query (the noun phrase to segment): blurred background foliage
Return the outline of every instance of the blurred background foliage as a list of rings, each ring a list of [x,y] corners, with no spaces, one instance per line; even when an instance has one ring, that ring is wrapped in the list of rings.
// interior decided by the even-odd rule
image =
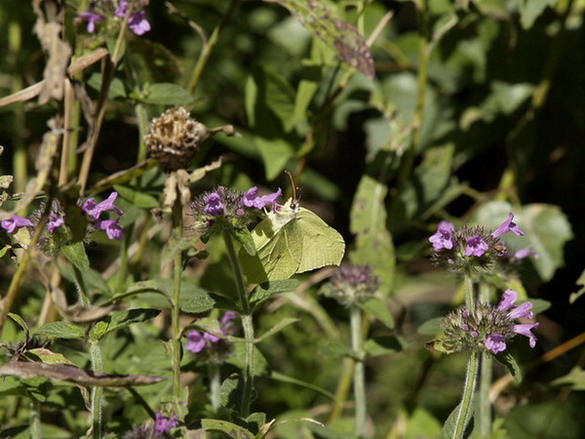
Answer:
[[[442,314],[460,298],[458,281],[429,266],[427,240],[441,218],[458,223],[478,222],[494,228],[513,210],[540,258],[525,263],[519,281],[531,298],[541,298],[552,304],[541,316],[538,348],[520,350],[527,377],[521,386],[510,385],[496,400],[496,410],[510,438],[580,438],[585,430],[582,393],[569,391],[572,386],[583,391],[583,376],[558,385],[552,382],[585,362],[582,346],[562,348],[563,343],[583,333],[584,298],[569,303],[570,294],[578,291],[585,245],[584,180],[581,173],[585,162],[585,2],[581,0],[420,0],[416,1],[342,0],[327,3],[336,14],[372,40],[371,50],[375,65],[374,80],[343,63],[331,42],[341,35],[318,39],[283,4],[294,11],[294,2],[276,1],[176,0],[171,3],[202,30],[215,44],[199,77],[193,71],[204,47],[201,37],[178,14],[172,14],[163,0],[151,0],[147,12],[153,30],[142,37],[130,36],[120,68],[112,84],[89,186],[108,175],[135,165],[139,151],[138,107],[151,119],[169,105],[187,105],[195,117],[209,126],[232,123],[242,137],[218,136],[205,144],[193,168],[228,154],[232,159],[193,189],[199,192],[217,183],[244,189],[256,183],[267,188],[288,187],[283,169],[292,170],[302,191],[302,202],[345,235],[353,262],[371,264],[382,279],[396,323],[392,332],[405,338],[403,351],[373,357],[367,361],[368,405],[374,437],[434,437],[458,398],[465,365],[462,356],[439,357],[423,349],[428,336],[416,333],[419,325]],[[343,365],[334,345],[348,338],[347,312],[329,299],[317,297],[315,284],[300,294],[279,296],[259,317],[259,332],[290,316],[301,320],[261,345],[270,369],[335,392]],[[0,95],[8,95],[41,80],[45,58],[32,30],[35,18],[31,8],[18,0],[3,0],[0,5]],[[58,108],[29,102],[0,107],[0,141],[5,149],[0,161],[0,174],[15,175],[14,191],[21,191],[34,171],[34,162],[47,121]],[[268,370],[258,383],[257,410],[273,416],[312,416],[326,421],[330,401],[311,390],[270,377]],[[73,23],[80,0],[66,3],[67,36],[80,54],[105,43]],[[226,283],[219,258],[212,256],[204,270],[199,270],[200,285],[213,290]],[[133,357],[128,343],[138,333],[113,337],[105,352]],[[97,98],[102,77],[96,65],[82,74],[91,98]],[[281,437],[311,437],[317,427],[287,424],[278,430]],[[110,264],[114,248],[91,251],[92,265],[98,272]],[[38,312],[43,289],[18,303],[21,316]],[[161,241],[154,239],[148,247],[150,269],[143,278],[156,277]],[[346,418],[329,414],[329,438],[348,429]],[[154,172],[143,192],[157,197],[163,182]],[[193,418],[198,417],[197,393],[205,391],[199,383],[192,388]],[[544,362],[543,354],[560,345],[563,354]],[[122,405],[110,408],[132,419],[132,410]],[[162,350],[149,352],[155,373]],[[1,269],[3,291],[11,271],[6,265]],[[389,331],[377,323],[369,330],[374,336]],[[26,151],[24,163],[17,152]],[[544,426],[541,419],[555,420]]]

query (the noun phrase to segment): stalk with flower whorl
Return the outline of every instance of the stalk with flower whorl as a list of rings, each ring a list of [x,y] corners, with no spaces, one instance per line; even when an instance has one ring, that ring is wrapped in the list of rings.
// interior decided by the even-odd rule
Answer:
[[[507,342],[518,334],[528,337],[530,347],[534,348],[536,344],[536,336],[530,331],[539,326],[539,323],[532,323],[516,324],[515,319],[534,319],[534,314],[532,310],[533,306],[532,302],[525,302],[519,305],[514,305],[519,296],[516,291],[509,289],[504,292],[501,300],[497,306],[481,303],[477,304],[473,312],[463,306],[447,315],[442,321],[443,336],[427,345],[429,348],[446,353],[451,353],[466,350],[489,352],[493,354],[501,353],[507,349]]]

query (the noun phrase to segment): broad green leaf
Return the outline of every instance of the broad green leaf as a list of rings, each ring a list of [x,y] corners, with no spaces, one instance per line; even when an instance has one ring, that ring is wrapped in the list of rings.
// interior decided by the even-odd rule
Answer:
[[[131,188],[124,186],[118,185],[114,185],[114,189],[119,193],[121,197],[137,207],[144,209],[151,209],[160,206],[160,202],[153,196],[146,193],[142,191],[137,191]]]
[[[330,49],[336,52],[341,60],[370,78],[374,78],[375,72],[373,60],[368,46],[364,38],[359,32],[355,26],[339,18],[333,9],[320,0],[265,0],[267,1],[280,4],[289,10],[293,16],[315,36],[328,45]]]
[[[500,238],[514,251],[528,247],[539,254],[539,258],[530,258],[538,273],[544,281],[550,281],[556,269],[564,265],[563,250],[565,243],[573,238],[573,232],[565,214],[556,206],[545,204],[531,204],[523,206],[522,209],[516,209],[506,202],[498,201],[493,201],[483,205],[476,213],[474,220],[489,229],[494,230],[505,220],[510,212],[516,215],[514,220],[525,233],[524,237],[508,233]]]
[[[284,280],[279,280],[266,282],[259,285],[252,291],[249,298],[249,302],[254,305],[258,305],[276,294],[292,291],[298,287],[299,281],[295,279],[288,279]]]
[[[276,280],[287,279],[297,273],[301,273],[330,265],[339,265],[344,254],[345,244],[341,235],[315,214],[307,209],[291,207],[291,199],[276,213],[271,212],[268,217],[256,226],[252,233],[257,250],[257,255],[254,259],[240,252],[240,259],[249,282],[254,283]]]
[[[362,309],[368,312],[374,316],[390,329],[394,329],[394,320],[393,316],[384,300],[378,297],[369,297],[366,301],[362,302],[358,302],[358,306]]]
[[[206,312],[211,310],[214,308],[215,302],[211,296],[209,295],[202,289],[197,288],[192,290],[189,294],[181,294],[180,308],[182,312],[194,314],[198,314]]]
[[[289,160],[294,157],[295,153],[294,147],[286,140],[281,138],[271,138],[255,137],[254,142],[263,160],[266,170],[266,178],[270,181],[281,175]]]
[[[90,269],[89,259],[88,258],[83,244],[81,241],[77,241],[66,245],[61,248],[61,251],[69,261],[77,267],[82,273]]]
[[[527,30],[531,28],[536,20],[545,10],[549,6],[553,6],[556,2],[553,0],[527,0],[520,2],[520,22],[523,28]]]
[[[144,103],[170,106],[173,105],[188,105],[194,102],[194,97],[189,92],[179,85],[171,83],[157,83],[153,84],[146,84],[143,90],[143,95],[141,99]]]
[[[298,86],[295,98],[293,115],[293,121],[297,122],[306,118],[307,116],[309,106],[318,89],[318,85],[321,78],[321,69],[316,66],[304,66],[302,73],[302,78]]]
[[[455,439],[459,437],[470,437],[464,433],[462,436],[455,435],[455,430],[457,421],[460,414],[460,403],[451,413],[445,422],[442,429],[440,439]],[[472,403],[470,406],[464,422],[466,432],[471,432],[471,426],[469,422],[471,420],[474,409],[474,405]]]
[[[434,336],[441,332],[442,328],[441,324],[443,319],[442,317],[438,317],[427,321],[420,326],[417,331],[419,334],[424,335]]]
[[[26,322],[18,315],[14,313],[8,313],[8,317],[9,317],[13,320],[25,331],[26,337],[24,337],[28,339],[28,337],[30,330]]]
[[[508,369],[510,373],[518,383],[522,381],[522,372],[518,364],[513,356],[507,351],[507,350],[499,354],[495,355],[494,354],[494,358]]]
[[[388,294],[391,290],[394,281],[395,261],[394,247],[392,238],[386,227],[386,221],[387,215],[385,205],[385,199],[388,190],[386,185],[374,179],[366,174],[360,182],[352,206],[350,222],[350,231],[356,235],[355,249],[349,257],[354,265],[369,265],[375,275],[379,277],[382,291]]]
[[[221,406],[229,408],[233,408],[237,407],[241,399],[241,389],[239,385],[241,381],[238,374],[233,373],[227,378],[222,382],[220,389],[220,396]]]
[[[113,78],[109,86],[108,94],[108,98],[112,100],[118,98],[125,98],[127,95],[123,82],[118,78]],[[102,86],[102,75],[98,73],[93,73],[87,81],[88,85],[99,92]]]
[[[151,319],[157,316],[160,312],[159,310],[147,308],[139,308],[126,311],[118,311],[114,312],[103,320],[96,323],[92,328],[90,332],[92,338],[98,340],[102,338],[109,333],[123,328],[131,324],[143,322]]]
[[[572,389],[578,391],[585,391],[585,371],[582,367],[576,366],[569,373],[552,381],[552,384],[556,385],[567,386],[571,386]]]
[[[248,430],[240,426],[227,421],[220,420],[214,419],[202,419],[201,424],[203,429],[209,431],[220,431],[227,434],[227,436],[233,439],[254,439],[254,434]]]
[[[367,356],[370,357],[386,355],[404,350],[405,346],[405,342],[399,338],[394,336],[381,336],[368,339],[364,344],[364,350]]]
[[[256,248],[252,236],[250,232],[247,228],[236,230],[230,230],[229,232],[241,245],[248,255],[253,256],[256,254]]]
[[[246,365],[245,360],[245,343],[243,342],[233,344],[234,349],[232,354],[226,359],[226,362],[235,366],[244,371]],[[263,376],[267,374],[268,370],[268,364],[263,354],[254,345],[254,351],[252,369],[253,376]]]
[[[430,438],[435,438],[440,436],[441,432],[441,425],[439,421],[431,415],[428,411],[423,408],[416,408],[412,414],[408,417],[407,426],[407,435],[405,439]]]
[[[65,364],[73,366],[76,365],[66,358],[63,354],[50,351],[49,349],[43,348],[37,348],[35,349],[31,349],[27,351],[27,355],[33,355],[40,361],[47,364]]]
[[[44,336],[65,339],[80,339],[85,337],[85,328],[79,325],[67,322],[59,321],[57,322],[51,322],[32,330],[32,334],[35,336]]]
[[[348,344],[342,342],[338,340],[329,340],[320,347],[319,352],[322,356],[337,358],[348,357],[352,357],[352,351]]]

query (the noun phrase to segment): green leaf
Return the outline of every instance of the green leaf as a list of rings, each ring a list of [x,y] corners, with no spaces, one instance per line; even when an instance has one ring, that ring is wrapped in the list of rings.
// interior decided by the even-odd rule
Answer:
[[[91,329],[90,334],[93,339],[99,340],[109,333],[123,328],[131,324],[143,322],[151,319],[157,316],[160,312],[159,310],[147,308],[139,308],[126,311],[116,311],[102,321],[96,323]]]
[[[108,94],[108,98],[112,100],[118,98],[125,98],[127,95],[123,82],[118,78],[113,78],[109,86]],[[87,82],[88,85],[98,91],[101,91],[102,83],[102,75],[99,73],[93,73]]]
[[[219,431],[227,434],[230,438],[235,439],[254,439],[254,434],[248,430],[240,426],[227,421],[220,420],[214,419],[202,419],[201,422],[202,427],[204,430]]]
[[[303,381],[293,377],[288,376],[279,372],[272,371],[269,377],[277,381],[293,384],[309,389],[324,396],[331,400],[335,402],[336,398],[334,394],[320,387],[308,382]]]
[[[329,340],[320,347],[319,352],[323,356],[335,358],[350,357],[352,356],[352,350],[347,344],[340,341]]]
[[[582,367],[576,366],[569,373],[552,381],[552,384],[556,385],[567,386],[571,386],[572,390],[579,391],[585,391],[585,371]]]
[[[266,170],[266,177],[270,182],[280,175],[281,175],[289,160],[295,156],[295,149],[287,140],[280,138],[271,138],[255,137],[254,142],[263,160]]]
[[[84,245],[81,241],[77,241],[66,245],[61,248],[61,251],[69,261],[77,267],[82,273],[89,270],[90,268],[89,260],[86,253]]]
[[[548,6],[553,6],[556,2],[553,0],[526,0],[521,2],[520,3],[520,22],[523,28],[527,30],[531,28],[538,17],[543,14],[543,13]]]
[[[44,336],[65,339],[82,339],[85,335],[85,328],[79,325],[67,322],[60,321],[58,322],[51,322],[32,330],[32,334],[35,336]]]
[[[356,235],[355,250],[349,255],[353,265],[367,265],[371,267],[373,274],[379,277],[382,290],[387,294],[391,291],[394,280],[395,262],[395,254],[392,238],[386,227],[387,212],[385,206],[385,199],[388,191],[387,185],[380,182],[365,174],[360,182],[352,206],[350,221],[350,231]]]
[[[299,319],[295,318],[284,318],[271,328],[268,330],[266,332],[256,339],[256,342],[259,342],[275,334],[291,324],[295,323],[299,321]]]
[[[132,204],[142,209],[151,209],[156,207],[160,207],[160,202],[153,196],[146,193],[142,191],[138,191],[124,186],[118,185],[114,185],[114,189],[120,194],[120,196]]]
[[[445,422],[442,429],[441,434],[441,439],[453,439],[457,437],[455,434],[455,430],[461,404],[459,404],[451,413]],[[469,432],[472,430],[472,426],[473,422],[468,422],[471,420],[474,409],[474,405],[472,403],[466,416],[465,425],[466,425],[464,433],[461,437],[463,438],[470,437],[465,432]]]
[[[141,100],[145,103],[149,104],[164,105],[168,106],[175,105],[188,105],[194,102],[193,96],[185,89],[177,84],[169,83],[156,83],[154,84],[146,84],[143,90],[143,96]]]
[[[364,344],[364,351],[368,357],[372,357],[385,355],[397,352],[404,350],[406,343],[398,337],[392,336],[381,336],[368,339]]]
[[[394,329],[394,320],[393,316],[384,300],[378,297],[369,297],[366,301],[362,302],[358,302],[358,306],[363,310],[368,312],[374,316],[390,329]]]
[[[246,366],[245,357],[245,342],[233,344],[234,349],[232,355],[227,358],[226,362],[235,366],[242,370],[244,370]],[[267,374],[268,370],[268,364],[262,353],[254,346],[253,364],[252,367],[253,376],[263,376]]]
[[[296,289],[300,283],[297,279],[287,279],[285,280],[280,280],[265,282],[257,286],[250,295],[249,300],[250,304],[257,305],[267,300],[271,297],[276,294],[292,291]]]
[[[25,337],[27,340],[29,335],[30,331],[30,330],[26,322],[18,315],[14,313],[8,313],[8,317],[9,317],[17,323],[25,332]]]
[[[500,201],[493,201],[485,204],[477,210],[474,220],[492,230],[496,229],[507,217],[509,212],[513,212],[516,216],[514,220],[525,233],[522,237],[509,233],[501,238],[513,251],[528,247],[541,255],[537,258],[529,258],[543,280],[547,281],[551,279],[556,269],[564,265],[563,250],[565,243],[574,237],[571,228],[565,214],[556,206],[545,204],[531,204],[524,206],[521,210],[515,209],[508,203]]]
[[[36,357],[40,361],[47,364],[65,364],[73,366],[76,365],[66,358],[63,354],[50,351],[49,349],[43,348],[38,348],[34,349],[27,350],[27,355],[32,355]]]
[[[194,314],[198,314],[203,313],[214,309],[215,301],[205,290],[198,288],[191,290],[188,295],[184,294],[181,295],[180,308],[182,312]]]
[[[511,374],[517,382],[522,382],[522,372],[518,364],[513,356],[512,356],[507,350],[494,356],[494,358],[508,369]]]
[[[248,255],[253,256],[256,254],[256,248],[250,231],[246,228],[236,230],[232,229],[228,232],[242,245],[242,247]]]

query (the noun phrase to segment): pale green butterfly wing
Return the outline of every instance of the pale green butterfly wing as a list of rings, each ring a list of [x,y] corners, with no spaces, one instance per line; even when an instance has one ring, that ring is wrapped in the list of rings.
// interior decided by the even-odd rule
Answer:
[[[290,200],[276,213],[271,213],[251,232],[257,251],[257,255],[253,257],[240,254],[241,261],[249,282],[260,283],[269,280],[287,279],[296,273],[300,273],[330,265],[339,265],[344,254],[345,244],[340,234],[328,225],[314,213],[304,208],[292,209]]]

